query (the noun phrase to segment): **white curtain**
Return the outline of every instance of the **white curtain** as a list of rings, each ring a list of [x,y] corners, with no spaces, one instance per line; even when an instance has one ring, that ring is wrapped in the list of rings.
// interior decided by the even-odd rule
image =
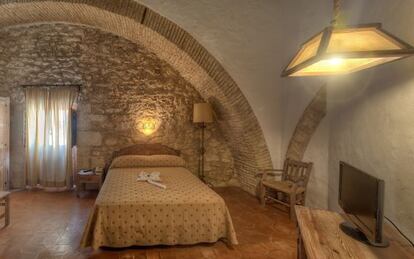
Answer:
[[[28,187],[41,187],[56,190],[70,189],[73,184],[71,153],[71,108],[77,94],[76,90],[70,87],[50,88],[31,87],[26,89],[26,181]]]

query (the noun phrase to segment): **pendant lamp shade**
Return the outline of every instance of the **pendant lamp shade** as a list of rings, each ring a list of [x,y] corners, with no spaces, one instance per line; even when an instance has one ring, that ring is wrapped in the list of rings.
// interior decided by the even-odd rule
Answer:
[[[407,57],[414,54],[414,48],[401,40],[385,31],[381,28],[381,24],[372,24],[342,27],[338,28],[330,26],[311,38],[303,44],[299,51],[284,70],[281,76],[322,76],[344,74],[350,73],[393,61]]]

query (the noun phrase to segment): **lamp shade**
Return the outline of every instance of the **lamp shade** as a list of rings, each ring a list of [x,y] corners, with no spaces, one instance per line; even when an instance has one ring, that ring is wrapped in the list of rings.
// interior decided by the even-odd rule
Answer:
[[[195,103],[193,109],[193,122],[196,123],[209,123],[213,122],[213,114],[211,106],[209,103]]]
[[[381,24],[368,24],[341,28],[327,27],[321,32],[311,38],[303,44],[299,51],[294,57],[282,73],[282,76],[318,76],[342,74],[347,74],[389,62],[407,57],[414,54],[414,48],[410,45],[406,43],[385,31],[381,28]]]

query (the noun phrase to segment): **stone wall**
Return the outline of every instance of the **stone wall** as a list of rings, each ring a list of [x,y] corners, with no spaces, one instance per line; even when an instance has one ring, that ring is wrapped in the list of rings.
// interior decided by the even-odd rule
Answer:
[[[5,27],[26,24],[60,22],[75,24],[80,24],[103,30],[140,44],[157,55],[160,59],[165,61],[177,70],[184,79],[191,83],[204,99],[212,103],[218,115],[217,124],[226,140],[233,156],[235,170],[242,188],[255,195],[259,177],[255,177],[258,168],[266,168],[271,167],[272,163],[267,143],[255,114],[243,92],[224,66],[202,45],[191,34],[169,19],[133,0],[114,1],[110,0],[53,0],[49,1],[37,0],[9,0],[0,4],[0,26]],[[279,150],[277,143],[269,143],[273,149]],[[274,118],[274,109],[270,109],[273,121]],[[274,154],[277,163],[279,159],[279,154]],[[262,87],[260,83],[252,87]],[[235,64],[230,58],[229,63]],[[263,109],[258,107],[256,111]]]
[[[23,126],[24,96],[23,91],[19,86],[23,84],[82,84],[78,102],[78,168],[103,166],[114,150],[136,143],[148,142],[153,143],[158,142],[180,150],[191,171],[197,174],[197,150],[199,138],[199,130],[191,123],[192,103],[203,101],[199,93],[168,64],[142,46],[120,37],[91,28],[65,24],[40,24],[36,25],[6,28],[0,31],[0,90],[3,95],[11,95],[12,110],[11,173],[13,187],[19,187],[24,185],[24,161],[22,157],[24,150],[24,133]],[[213,124],[208,127],[206,138],[207,147],[206,160],[206,175],[208,180],[216,185],[223,185],[233,178],[234,172],[233,159],[229,149],[217,125]],[[158,131],[147,137],[138,131],[138,120],[146,116],[153,116],[161,121]]]

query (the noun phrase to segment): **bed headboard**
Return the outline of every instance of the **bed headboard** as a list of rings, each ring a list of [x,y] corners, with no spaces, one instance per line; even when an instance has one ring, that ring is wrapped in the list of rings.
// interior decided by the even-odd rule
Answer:
[[[137,144],[120,149],[121,150],[114,151],[111,158],[105,166],[105,170],[104,168],[105,173],[106,173],[113,160],[117,157],[124,155],[173,155],[180,156],[180,151],[158,143],[154,144]]]
[[[114,152],[112,156],[112,159],[122,155],[174,155],[178,156],[180,155],[180,151],[171,148],[161,144],[157,143],[158,144],[137,144],[123,148],[119,150]]]

